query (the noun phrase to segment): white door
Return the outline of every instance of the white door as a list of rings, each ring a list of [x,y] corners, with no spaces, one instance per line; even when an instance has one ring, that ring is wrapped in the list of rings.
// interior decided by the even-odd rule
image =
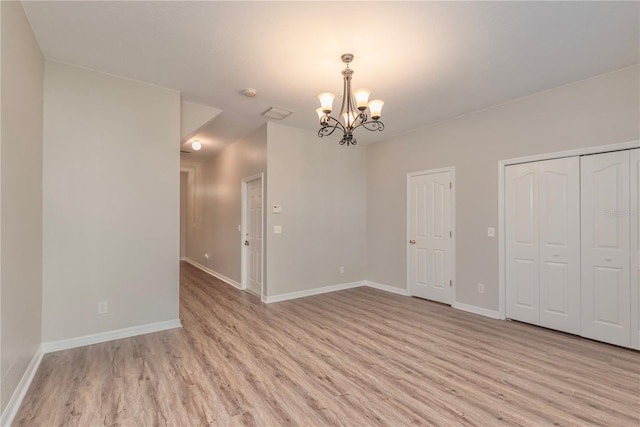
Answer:
[[[244,243],[246,252],[246,267],[247,289],[251,292],[260,296],[262,295],[262,249],[263,245],[262,236],[263,215],[262,200],[262,178],[250,181],[247,185],[247,189],[246,193],[247,197],[246,204],[247,209],[246,216],[247,220],[245,234],[245,239]]]
[[[629,213],[631,224],[631,294],[632,334],[631,345],[633,348],[640,349],[640,253],[640,149],[636,149],[630,151],[631,165],[630,171],[631,181],[631,208]]]
[[[538,242],[539,238],[538,215],[538,168],[536,163],[527,163],[505,167],[505,197],[506,227],[505,231],[506,251],[506,317],[508,318],[538,325],[540,317],[539,300],[539,255]]]
[[[540,270],[539,283],[540,325],[554,329],[576,334],[580,333],[580,199],[580,162],[578,156],[538,162],[539,184],[539,250]]]
[[[506,202],[507,224],[506,231],[507,253],[507,317],[514,319],[576,334],[580,333],[580,178],[578,157],[570,157],[506,167]]]
[[[582,336],[623,346],[630,346],[630,268],[629,187],[630,151],[614,152],[581,157],[582,241]]]
[[[411,295],[448,304],[452,303],[452,275],[451,268],[452,264],[451,191],[451,172],[445,172],[431,173],[409,176],[409,288]]]

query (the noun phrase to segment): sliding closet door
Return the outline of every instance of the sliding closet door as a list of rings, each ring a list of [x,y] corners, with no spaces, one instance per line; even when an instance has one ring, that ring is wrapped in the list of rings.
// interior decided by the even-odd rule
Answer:
[[[539,285],[540,325],[554,329],[576,334],[580,334],[580,169],[580,162],[578,157],[573,157],[538,162],[539,184],[539,252],[540,268]]]
[[[528,163],[505,167],[506,211],[506,253],[507,257],[506,274],[507,291],[506,300],[506,316],[511,319],[523,321],[528,323],[539,324],[539,288],[538,284],[539,276],[538,221],[538,184],[537,163]]]
[[[631,332],[631,345],[633,348],[640,349],[640,253],[640,149],[635,149],[630,151],[631,163],[630,171],[631,183],[631,207],[630,211],[631,233],[631,316],[632,321]]]
[[[629,212],[629,179],[630,151],[615,152],[581,157],[582,244],[582,336],[624,346],[630,346],[630,277],[629,273],[630,243]]]

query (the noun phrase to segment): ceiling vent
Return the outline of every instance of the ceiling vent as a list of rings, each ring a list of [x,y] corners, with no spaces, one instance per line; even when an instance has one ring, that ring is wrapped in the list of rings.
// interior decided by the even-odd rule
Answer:
[[[277,120],[281,120],[293,113],[290,111],[275,107],[270,108],[261,114],[268,118],[274,119]]]

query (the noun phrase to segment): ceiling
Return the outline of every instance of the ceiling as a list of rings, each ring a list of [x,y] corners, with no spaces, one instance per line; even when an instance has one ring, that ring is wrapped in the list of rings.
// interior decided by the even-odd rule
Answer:
[[[342,83],[340,54],[355,53],[353,86],[371,88],[373,97],[385,100],[382,120],[387,127],[383,133],[361,131],[355,135],[360,143],[370,143],[558,86],[639,63],[640,2],[399,2],[332,2],[158,1],[154,2],[46,1],[25,1],[23,5],[45,57],[51,59],[141,81],[180,91],[184,100],[219,108],[224,111],[196,137],[202,140],[208,154],[253,131],[267,121],[260,113],[273,106],[293,111],[281,124],[317,131],[317,93],[329,90],[341,96]],[[243,88],[256,88],[257,96],[251,99],[242,95]]]

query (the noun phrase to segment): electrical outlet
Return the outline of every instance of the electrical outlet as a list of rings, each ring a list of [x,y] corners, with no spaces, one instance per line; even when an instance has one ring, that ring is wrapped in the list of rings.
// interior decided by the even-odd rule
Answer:
[[[98,314],[104,314],[108,313],[108,302],[106,301],[102,301],[98,303]]]
[[[342,274],[343,274],[345,270],[344,271],[344,266],[340,266],[339,268],[339,272]]]
[[[478,283],[477,285],[477,289],[478,293],[484,293],[485,291],[485,284],[481,283]]]
[[[274,234],[282,234],[282,226],[274,226]]]

